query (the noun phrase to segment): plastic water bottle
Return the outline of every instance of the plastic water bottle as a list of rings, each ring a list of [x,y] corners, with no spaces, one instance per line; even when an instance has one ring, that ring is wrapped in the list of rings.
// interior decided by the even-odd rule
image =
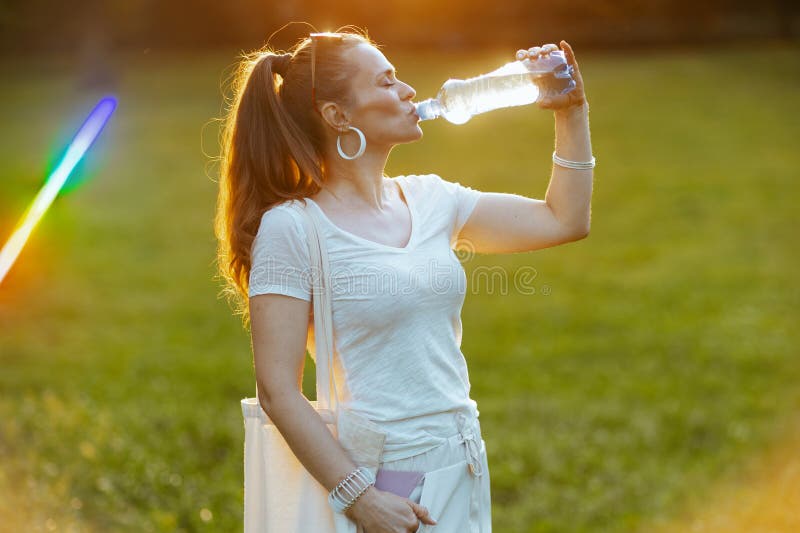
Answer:
[[[464,124],[474,115],[500,108],[525,105],[537,102],[548,95],[565,94],[575,89],[576,84],[572,76],[574,69],[567,61],[563,51],[558,50],[534,59],[517,60],[506,64],[492,72],[464,80],[458,79],[448,79],[443,85],[435,98],[427,99],[416,104],[416,111],[421,121],[434,119],[441,116],[453,124]]]

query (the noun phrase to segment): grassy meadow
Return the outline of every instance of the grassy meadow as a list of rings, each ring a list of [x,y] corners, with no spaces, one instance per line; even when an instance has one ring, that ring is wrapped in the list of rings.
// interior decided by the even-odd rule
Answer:
[[[463,312],[463,344],[489,456],[495,531],[499,533],[648,532],[705,505],[716,488],[748,483],[748,465],[780,442],[799,423],[800,373],[796,231],[800,177],[800,48],[769,47],[620,54],[575,50],[586,83],[596,167],[590,235],[584,240],[530,253],[462,257],[470,284]],[[248,334],[220,294],[215,275],[212,221],[216,190],[217,121],[222,112],[221,88],[235,61],[236,50],[209,54],[129,54],[116,58],[118,109],[71,184],[46,214],[0,289],[0,531],[240,532],[242,526],[243,424],[239,401],[256,393]],[[553,113],[528,106],[486,113],[459,127],[442,120],[422,123],[423,140],[395,148],[386,170],[389,175],[432,172],[478,189],[544,198],[552,165]],[[4,60],[0,112],[4,120],[0,157],[0,239],[4,241],[101,92],[82,90],[67,59]],[[413,54],[383,49],[420,100],[432,96],[447,77],[467,78],[513,60],[514,49],[458,55]],[[514,289],[514,274],[534,268],[533,295]],[[492,265],[505,274],[506,288],[471,275]],[[314,369],[309,359],[303,385],[307,397],[314,399]]]

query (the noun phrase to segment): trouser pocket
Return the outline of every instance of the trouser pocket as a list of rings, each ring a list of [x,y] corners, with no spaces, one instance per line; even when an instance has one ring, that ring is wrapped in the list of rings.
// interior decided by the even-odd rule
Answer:
[[[427,508],[431,515],[437,522],[436,526],[421,524],[417,532],[433,531],[440,533],[462,533],[469,530],[470,510],[470,505],[473,483],[473,478],[469,470],[468,461],[464,460],[446,467],[426,472],[423,481],[420,496],[419,504]]]

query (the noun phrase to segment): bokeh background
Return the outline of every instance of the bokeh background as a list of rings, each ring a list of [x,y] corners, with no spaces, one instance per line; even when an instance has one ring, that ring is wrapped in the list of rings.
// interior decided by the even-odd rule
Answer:
[[[249,336],[219,291],[212,221],[216,191],[219,120],[238,53],[269,43],[284,51],[311,31],[333,31],[346,24],[366,29],[421,99],[434,95],[445,79],[475,76],[512,60],[517,49],[566,39],[574,48],[586,85],[596,166],[591,231],[587,239],[533,253],[464,257],[470,287],[463,310],[464,344],[491,465],[494,529],[499,532],[800,532],[800,358],[798,352],[798,221],[800,110],[800,12],[796,1],[581,0],[566,2],[281,1],[7,1],[0,2],[0,161],[0,243],[4,243],[91,108],[105,94],[119,99],[113,118],[37,228],[8,276],[0,284],[0,531],[236,531],[242,528],[243,426],[239,401],[256,393]],[[424,139],[395,148],[386,171],[390,175],[432,172],[478,189],[543,198],[550,175],[554,133],[553,113],[530,106],[493,111],[458,127],[443,120],[423,123]],[[477,280],[471,273],[493,266],[508,280],[523,267],[536,272],[532,295]],[[313,363],[307,359],[304,393],[314,399]]]

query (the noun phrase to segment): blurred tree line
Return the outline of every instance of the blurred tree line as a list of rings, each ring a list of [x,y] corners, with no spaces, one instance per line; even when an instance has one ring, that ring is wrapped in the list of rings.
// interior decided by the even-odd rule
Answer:
[[[796,40],[800,31],[800,0],[761,0],[577,0],[554,2],[463,0],[457,3],[415,0],[373,2],[369,0],[281,0],[274,2],[251,0],[85,0],[74,2],[47,0],[0,0],[0,44],[3,55],[74,52],[89,57],[98,50],[190,49],[224,47],[250,48],[259,46],[289,21],[308,22],[318,31],[330,31],[348,23],[366,29],[379,43],[407,47],[467,48],[486,45],[517,47],[567,39],[574,45],[591,45],[595,47],[618,47],[632,45],[658,46],[682,42],[701,43],[766,39]],[[313,29],[307,24],[290,24],[270,40],[274,47],[286,49]]]

